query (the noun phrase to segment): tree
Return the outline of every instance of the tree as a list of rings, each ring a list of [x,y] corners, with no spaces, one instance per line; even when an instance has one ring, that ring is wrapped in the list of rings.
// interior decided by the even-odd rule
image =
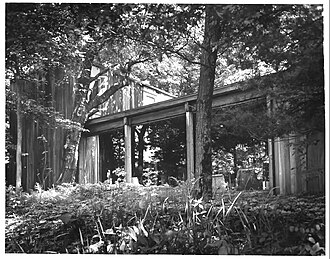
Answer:
[[[322,128],[324,124],[324,97],[323,58],[322,45],[323,47],[322,6],[298,5],[226,5],[224,6],[214,6],[206,8],[206,17],[204,41],[212,39],[207,33],[208,8],[213,8],[217,15],[213,15],[214,24],[218,21],[218,30],[214,28],[213,33],[218,35],[217,42],[213,44],[213,50],[218,50],[219,60],[228,65],[234,64],[237,68],[250,70],[252,75],[259,77],[265,73],[276,72],[277,74],[247,82],[252,86],[256,86],[269,96],[274,97],[277,101],[277,110],[273,117],[266,122],[274,122],[280,127],[285,126],[281,131],[271,131],[272,123],[268,123],[262,128],[278,136],[282,134],[296,130],[303,132],[317,128]],[[210,144],[210,132],[208,128],[210,110],[204,107],[205,119],[198,122],[199,110],[197,112],[197,137],[196,146],[205,148],[197,152],[196,171],[201,164],[200,171],[205,185],[210,186]],[[213,70],[211,74],[201,65],[199,92],[203,86],[202,81],[202,72],[211,80],[207,83],[213,82]],[[204,196],[210,196],[211,192],[209,187],[202,187]],[[208,86],[209,91],[204,98],[210,100],[213,86]],[[206,155],[205,164],[200,163],[202,154]],[[198,127],[202,127],[206,130],[198,131]],[[315,114],[316,120],[312,118],[311,114]],[[205,139],[205,145],[201,140]]]
[[[318,115],[316,121],[304,129],[308,130],[314,127],[324,114],[321,103],[324,99],[323,87],[322,12],[321,6],[301,5],[210,5],[206,7],[202,5],[122,4],[8,4],[6,12],[6,69],[16,78],[24,78],[31,81],[39,71],[50,71],[54,68],[60,68],[66,71],[66,77],[70,76],[76,78],[75,91],[75,108],[71,119],[74,126],[69,130],[64,154],[65,168],[59,182],[72,180],[76,165],[77,150],[83,125],[89,115],[94,113],[98,105],[105,101],[116,90],[133,81],[130,75],[135,75],[154,80],[159,76],[144,73],[144,67],[150,67],[166,57],[177,57],[181,60],[200,67],[199,94],[197,109],[197,147],[201,149],[197,152],[196,175],[202,177],[202,191],[205,196],[210,196],[210,177],[211,172],[210,143],[210,102],[215,81],[222,85],[231,67],[236,71],[250,71],[253,76],[274,72],[282,72],[272,77],[262,78],[253,84],[273,98],[286,96],[285,100],[278,103],[278,111],[285,111],[293,117],[298,115],[290,129],[303,125],[315,111]],[[90,84],[96,81],[97,77],[113,69],[115,76],[115,84],[103,94],[98,94],[96,90],[90,89]],[[95,77],[90,78],[90,69],[93,64],[101,65],[104,69]],[[184,84],[196,86],[196,76],[192,75]],[[204,38],[201,44],[201,33],[204,29]],[[194,74],[195,66],[187,72]],[[205,16],[205,27],[200,25]],[[283,117],[275,122],[285,121]],[[167,67],[163,71],[172,71]]]
[[[211,145],[211,125],[212,103],[213,87],[214,89],[215,72],[217,56],[218,26],[218,22],[216,18],[216,14],[214,9],[212,6],[208,5],[205,10],[206,15],[205,18],[205,23],[203,47],[201,59],[200,75],[196,109],[196,156],[195,177],[201,177],[202,196],[209,200],[212,196],[212,167],[211,156],[212,152]]]
[[[69,182],[73,180],[77,164],[77,152],[83,126],[90,114],[94,113],[95,109],[119,89],[129,84],[133,81],[129,76],[133,66],[150,58],[151,49],[141,47],[137,52],[124,51],[122,46],[134,46],[131,41],[129,45],[128,40],[124,38],[126,21],[129,21],[128,13],[132,12],[132,7],[128,5],[109,5],[99,4],[95,5],[83,4],[79,5],[73,4],[7,4],[6,21],[6,69],[14,81],[20,78],[31,81],[35,80],[34,75],[40,73],[51,73],[53,68],[60,68],[66,71],[66,77],[72,77],[76,79],[75,90],[74,110],[71,117],[72,125],[68,130],[64,147],[63,170],[57,182]],[[114,84],[102,94],[98,94],[96,87],[90,91],[89,87],[102,75],[108,72],[110,69],[114,75]],[[91,67],[95,64],[103,64],[104,68],[100,73],[91,78]],[[115,64],[112,60],[120,61]]]
[[[17,191],[20,187],[21,189],[22,181],[22,112],[22,108],[20,92],[21,91],[19,85],[17,88],[17,139],[16,144],[17,142],[16,151],[16,187]]]

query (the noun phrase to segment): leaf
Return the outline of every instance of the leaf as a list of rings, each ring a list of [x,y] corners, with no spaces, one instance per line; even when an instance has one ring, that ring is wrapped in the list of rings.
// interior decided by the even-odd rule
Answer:
[[[65,213],[61,215],[60,218],[64,224],[66,224],[70,222],[72,217],[72,214],[68,213]]]
[[[79,230],[79,234],[82,247],[83,246],[84,246],[83,236],[80,228],[77,230]]]
[[[259,243],[263,243],[265,241],[265,237],[261,237],[259,240]]]
[[[172,230],[167,230],[165,233],[165,235],[168,239],[173,237],[175,234],[176,233]]]
[[[154,240],[157,245],[160,244],[160,239],[159,235],[151,235],[150,238],[151,236],[152,240]]]
[[[112,228],[108,229],[106,229],[104,233],[105,234],[110,235],[114,235],[115,234]]]
[[[314,244],[316,243],[314,238],[312,237],[308,237],[308,241]]]
[[[124,240],[123,240],[119,248],[120,251],[124,251],[126,246],[126,244]]]
[[[136,242],[137,241],[137,237],[135,232],[133,228],[129,227],[128,228],[129,232],[128,233],[131,238]]]
[[[218,250],[218,255],[228,255],[227,247],[225,246],[221,246]]]
[[[232,209],[239,197],[242,193],[241,191],[235,198],[233,202],[226,213],[225,217],[226,216],[230,214],[228,213],[230,213]]]
[[[144,236],[148,237],[148,233],[144,227],[142,222],[140,222],[139,225],[140,230],[143,232]]]
[[[132,226],[132,227],[135,232],[135,233],[139,235],[140,233],[140,231],[138,227],[134,226]]]
[[[324,251],[324,249],[322,246],[321,248],[318,241],[311,249],[310,253],[312,254],[310,255],[315,255],[318,253],[316,252],[323,251]]]
[[[222,244],[222,240],[218,240],[215,242],[206,244],[205,247],[220,247]]]

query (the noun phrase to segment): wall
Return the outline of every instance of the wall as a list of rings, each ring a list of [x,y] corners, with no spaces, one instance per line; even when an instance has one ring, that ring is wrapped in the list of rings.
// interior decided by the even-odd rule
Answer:
[[[98,136],[99,145],[91,145],[91,137],[83,135],[79,149],[79,183],[94,182],[96,178],[98,182],[106,180],[106,174],[109,169],[111,171],[121,164],[115,160],[113,153],[113,145],[109,142],[113,141],[111,133],[107,132]],[[99,111],[90,118],[95,118],[136,108],[146,105],[170,99],[172,96],[161,90],[151,86],[144,85],[141,83],[131,83],[130,85],[123,88],[118,91],[99,107]],[[110,70],[106,75],[100,78],[97,83],[100,94],[107,90],[114,82],[114,78]],[[91,76],[95,76],[101,70],[94,66],[92,69]],[[90,176],[95,174],[92,168],[97,168],[97,178]],[[96,157],[90,157],[90,152],[96,153]],[[94,85],[94,82],[90,87],[91,89]]]
[[[307,136],[302,136],[292,135],[282,138],[276,138],[274,142],[275,180],[274,186],[276,187],[276,193],[281,194],[289,194],[308,193],[310,194],[325,193],[325,144],[324,133],[320,132],[316,132]]]
[[[170,99],[170,98],[174,97],[166,92],[151,86],[146,85],[141,83],[133,83],[123,88],[118,91],[112,96],[103,104],[99,106],[99,111],[90,118],[96,118],[132,109],[146,105]],[[110,70],[108,73],[100,78],[97,83],[98,84],[99,94],[101,94],[108,89],[114,82],[114,76]],[[101,71],[100,68],[94,67],[92,68],[91,75],[92,77]],[[90,88],[94,88],[94,83],[90,84]]]
[[[33,189],[36,182],[40,183],[44,188],[51,187],[56,181],[60,174],[62,166],[62,157],[65,133],[65,129],[59,127],[55,128],[46,124],[41,118],[31,116],[28,112],[23,114],[22,153],[22,186],[24,190]],[[25,81],[18,81],[17,84],[21,89],[23,94],[34,99],[38,99],[38,104],[50,107],[52,106],[66,118],[70,118],[73,108],[74,99],[73,90],[74,80],[65,81],[63,71],[59,70],[54,70],[48,74],[39,76],[38,83],[34,83]],[[13,180],[16,173],[16,161],[12,159],[10,168],[6,173],[6,180],[10,179],[9,184],[14,184]],[[17,118],[15,113],[11,113],[10,125],[16,132],[16,123]],[[15,144],[15,134],[13,134],[14,142]]]

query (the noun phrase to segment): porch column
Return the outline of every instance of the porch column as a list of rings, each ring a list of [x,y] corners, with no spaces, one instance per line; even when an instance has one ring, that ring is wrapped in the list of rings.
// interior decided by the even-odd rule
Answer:
[[[101,181],[101,179],[99,167],[100,160],[99,143],[99,135],[95,135],[97,136],[94,136],[94,145],[95,143],[94,150],[94,183],[97,183]]]
[[[193,113],[190,106],[189,107],[189,103],[185,103],[186,119],[186,143],[187,157],[186,161],[187,167],[187,180],[190,181],[194,176],[194,136],[193,127],[194,129]]]
[[[269,166],[269,188],[270,190],[275,187],[276,187],[274,176],[274,169],[275,171],[274,164],[274,156],[273,152],[274,148],[274,140],[272,139],[268,139],[268,148]],[[274,191],[272,191],[272,194],[274,194]]]
[[[268,147],[269,167],[269,186],[271,191],[272,189],[272,194],[276,194],[277,193],[276,186],[276,180],[277,180],[275,176],[276,175],[275,156],[276,158],[275,147],[275,142],[273,137],[272,139],[268,139]],[[267,96],[266,100],[267,106],[267,112],[269,116],[271,116],[273,112],[274,108],[273,102],[275,101],[271,99],[270,96]]]
[[[296,135],[294,134],[290,134],[289,137],[289,144],[290,160],[290,164],[291,190],[291,194],[296,194],[297,192],[297,175],[296,152],[297,152],[296,147]]]
[[[124,119],[124,131],[125,151],[125,162],[126,182],[128,183],[132,183],[132,127],[131,127],[129,119],[126,117]]]

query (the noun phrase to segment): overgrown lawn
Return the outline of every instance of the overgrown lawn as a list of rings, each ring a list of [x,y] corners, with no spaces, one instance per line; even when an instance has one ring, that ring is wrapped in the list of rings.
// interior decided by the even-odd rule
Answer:
[[[162,186],[146,187],[123,184],[119,185],[100,184],[74,185],[64,184],[44,192],[39,186],[32,194],[15,191],[12,187],[6,189],[6,209],[5,252],[10,253],[98,253],[123,254],[244,254],[267,255],[321,255],[325,253],[325,196],[273,196],[267,191],[246,191],[242,192],[230,191],[218,193],[210,203],[192,197],[192,183],[184,183],[177,187]]]

